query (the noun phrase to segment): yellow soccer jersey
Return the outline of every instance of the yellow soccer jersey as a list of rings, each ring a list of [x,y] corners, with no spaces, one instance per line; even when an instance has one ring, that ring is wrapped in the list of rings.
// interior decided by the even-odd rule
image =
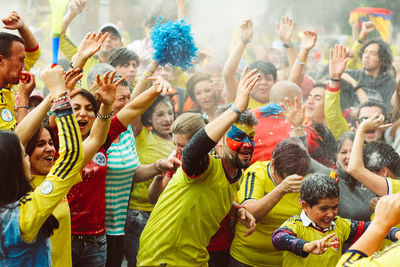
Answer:
[[[72,266],[71,241],[71,226],[70,211],[66,195],[59,203],[52,213],[58,221],[59,225],[59,228],[54,230],[53,236],[52,234],[50,238],[52,248],[52,266],[57,267],[65,267]],[[32,175],[32,186],[35,188],[39,186],[44,181],[46,177],[37,175]]]
[[[400,180],[397,179],[387,178],[386,179],[388,187],[388,194],[393,194],[400,193]]]
[[[335,233],[336,235],[329,240],[334,241],[338,241],[341,243],[337,246],[329,247],[325,253],[321,255],[310,254],[304,258],[290,251],[283,251],[283,265],[288,267],[295,266],[319,267],[322,266],[326,267],[331,266],[335,266],[341,256],[343,242],[348,239],[351,231],[351,220],[336,217],[334,221],[335,227],[327,231],[323,232],[314,228],[311,226],[304,226],[300,216],[296,215],[284,222],[280,228],[284,228],[294,233],[296,237],[304,240],[308,242],[321,239],[330,234]]]
[[[146,127],[142,127],[140,132],[135,138],[137,153],[141,164],[150,164],[154,162],[159,159],[163,159],[168,158],[171,153],[175,148],[172,140],[166,140],[162,138],[150,131]],[[148,197],[148,190],[151,183],[152,179],[146,181],[134,184],[133,189],[131,193],[129,204],[129,208],[131,209],[143,211],[152,211],[154,205],[149,202]]]
[[[16,125],[16,121],[14,109],[15,104],[14,101],[14,93],[10,90],[12,89],[4,87],[0,89],[0,130],[7,130],[12,131],[14,130]]]
[[[282,266],[282,251],[277,250],[273,245],[271,239],[272,234],[282,223],[295,214],[300,214],[301,208],[298,203],[299,193],[287,193],[264,218],[257,222],[256,230],[249,237],[244,237],[247,228],[240,224],[236,224],[235,236],[231,246],[230,253],[235,259],[243,263],[253,266]],[[237,195],[237,200],[239,204],[249,199],[257,200],[260,199],[273,190],[276,186],[271,178],[269,171],[269,162],[256,162],[249,167],[244,174],[244,178],[241,184],[240,189]]]
[[[51,168],[49,173],[44,181],[36,188],[20,199],[19,206],[20,216],[19,221],[20,229],[23,239],[27,242],[31,242],[35,240],[36,236],[43,224],[65,196],[73,185],[81,180],[80,172],[83,159],[82,143],[78,125],[74,113],[60,118],[56,118],[56,122],[59,129],[63,128],[65,131],[58,131],[60,144],[59,157]]]
[[[260,102],[255,99],[251,96],[250,97],[248,107],[250,110],[260,107],[264,105],[266,105],[270,102],[264,103]]]
[[[209,258],[206,248],[211,238],[217,231],[220,223],[230,210],[239,185],[238,181],[232,184],[228,181],[220,159],[209,156],[209,165],[204,173],[199,178],[188,178],[183,169],[179,168],[160,197],[140,237],[140,246],[137,258],[139,266],[159,266],[163,264],[170,266],[206,266]]]
[[[363,253],[359,251],[355,250],[350,250],[345,253],[340,259],[336,266],[339,267],[374,267],[372,266],[381,267],[390,267],[399,266],[400,244],[399,240],[390,246],[386,247],[382,252],[375,252],[372,256],[368,257]]]

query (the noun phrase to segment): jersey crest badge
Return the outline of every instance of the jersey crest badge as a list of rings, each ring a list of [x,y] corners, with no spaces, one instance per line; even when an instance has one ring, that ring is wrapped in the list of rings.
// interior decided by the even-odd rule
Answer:
[[[5,108],[4,107],[1,111],[0,115],[2,120],[8,122],[12,121],[13,119],[13,115],[9,109]]]
[[[47,195],[51,193],[53,189],[53,185],[50,181],[46,180],[41,184],[40,189],[40,190],[43,195]]]
[[[98,153],[97,152],[93,158],[94,163],[95,163],[100,166],[106,166],[107,161],[105,155],[103,153],[99,152]]]

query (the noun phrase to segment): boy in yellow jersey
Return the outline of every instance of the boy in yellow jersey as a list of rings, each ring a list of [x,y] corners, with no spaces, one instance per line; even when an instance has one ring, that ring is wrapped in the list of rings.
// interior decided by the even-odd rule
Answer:
[[[212,236],[216,233],[223,218],[230,212],[240,215],[238,220],[249,228],[248,235],[255,229],[255,219],[245,208],[237,205],[234,200],[242,173],[242,169],[249,166],[254,146],[254,130],[253,126],[256,122],[254,115],[247,108],[250,92],[259,77],[255,70],[247,73],[247,67],[242,75],[235,102],[218,117],[194,135],[184,150],[182,156],[182,166],[173,177],[164,191],[160,196],[141,235],[139,252],[137,258],[137,266],[207,266],[209,256],[206,248]],[[220,159],[209,155],[210,152],[222,138],[223,145]]]
[[[341,256],[342,247],[344,242],[353,242],[358,239],[361,235],[369,226],[370,222],[356,221],[342,218],[337,216],[339,199],[339,188],[337,183],[333,179],[326,175],[315,173],[306,178],[301,185],[300,194],[300,203],[303,210],[300,216],[296,215],[287,220],[281,227],[276,230],[272,236],[272,242],[277,249],[284,250],[283,257],[283,266],[335,266]],[[392,228],[386,237],[394,242],[400,238],[400,230],[396,228]]]
[[[381,252],[376,252],[381,244],[385,236],[390,231],[391,227],[400,223],[400,194],[392,194],[394,195],[384,196],[378,202],[375,211],[375,216],[368,229],[350,248],[340,259],[340,260],[336,266],[346,266],[350,267],[365,266],[399,266],[398,256],[400,252],[400,242],[398,241],[387,247]]]

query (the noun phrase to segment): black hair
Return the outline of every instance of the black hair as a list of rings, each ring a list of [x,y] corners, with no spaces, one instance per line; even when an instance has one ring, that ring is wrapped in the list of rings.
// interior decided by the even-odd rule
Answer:
[[[300,199],[306,202],[308,206],[312,207],[318,204],[322,199],[327,198],[339,198],[339,186],[337,182],[332,178],[328,175],[320,173],[313,173],[304,179],[301,185],[300,190]]]
[[[285,179],[289,175],[297,174],[303,176],[307,174],[309,170],[310,166],[310,157],[306,149],[299,144],[299,139],[293,138],[289,138],[284,140],[277,144],[272,153],[274,171],[281,179]]]
[[[379,142],[368,142],[363,148],[363,160],[365,167],[369,170],[373,172],[379,172],[383,167],[387,167],[397,178],[400,174],[400,157],[394,149],[393,147],[385,143]]]
[[[313,86],[312,88],[323,87],[321,88],[327,89],[327,85],[326,83],[321,81],[317,81]]]
[[[389,44],[380,39],[372,39],[368,41],[362,46],[362,47],[359,52],[359,58],[361,59],[363,54],[365,50],[370,44],[374,44],[374,43],[378,44],[379,48],[378,55],[379,58],[381,63],[380,70],[379,72],[381,73],[389,71],[392,65],[392,61],[393,59],[391,51]]]
[[[108,58],[108,64],[109,64],[114,67],[119,66],[121,66],[127,64],[132,60],[136,61],[138,67],[140,63],[140,62],[139,58],[137,54],[131,50],[126,48],[115,48],[111,53]]]
[[[382,114],[383,114],[386,121],[388,118],[386,107],[381,101],[373,100],[369,100],[365,102],[364,102],[358,106],[357,115],[357,119],[359,119],[360,111],[362,108],[367,107],[378,107],[382,110]]]
[[[311,127],[316,131],[316,135],[311,134],[311,138],[319,145],[311,155],[312,158],[316,159],[322,163],[327,166],[334,164],[336,157],[336,142],[334,137],[331,131],[321,123],[313,121]]]
[[[17,135],[14,133],[6,131],[0,131],[0,167],[1,171],[0,178],[0,207],[3,207],[18,200],[32,190],[32,188],[29,183],[24,171],[21,144]]]
[[[144,126],[148,127],[152,126],[151,118],[155,108],[160,102],[162,102],[168,105],[170,105],[174,114],[174,120],[175,118],[174,104],[170,98],[170,97],[162,95],[158,95],[154,102],[152,104],[142,115],[141,119]]]
[[[28,142],[26,146],[26,155],[27,153],[30,157],[31,156],[37,145],[40,135],[44,129],[48,131],[52,140],[54,141],[55,140],[53,131],[52,131],[51,127],[47,124],[42,123],[39,128]]]
[[[5,58],[9,58],[11,55],[11,51],[12,43],[15,42],[20,42],[21,44],[25,44],[24,43],[23,39],[16,35],[4,32],[0,32],[0,55],[4,56]]]
[[[82,95],[84,97],[88,100],[93,107],[95,114],[97,114],[99,109],[99,105],[95,98],[89,91],[82,89],[78,94]]]
[[[264,76],[265,79],[266,77],[266,76],[270,74],[273,76],[274,82],[277,80],[277,72],[276,68],[271,62],[261,61],[260,60],[254,62],[249,65],[248,71],[255,69]]]
[[[347,140],[351,140],[353,143],[355,138],[355,133],[351,131],[349,131],[340,135],[336,142],[336,154],[338,154],[342,147],[344,142]]]

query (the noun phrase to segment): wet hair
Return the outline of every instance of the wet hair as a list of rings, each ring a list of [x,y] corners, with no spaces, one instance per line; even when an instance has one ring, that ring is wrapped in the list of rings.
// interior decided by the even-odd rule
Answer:
[[[274,83],[277,79],[277,71],[275,66],[270,62],[262,61],[259,60],[254,62],[249,65],[248,71],[255,69],[264,76],[265,79],[267,75],[271,74],[273,77]]]
[[[238,119],[234,122],[237,123],[241,123],[248,124],[252,126],[256,125],[258,122],[258,121],[254,114],[248,109],[247,109],[243,112],[242,112]],[[217,107],[216,113],[217,115],[221,115],[224,112],[231,107],[232,104],[225,104]]]
[[[30,157],[31,156],[36,147],[41,134],[43,130],[47,130],[49,133],[52,140],[54,141],[54,135],[52,130],[50,126],[47,124],[42,123],[39,128],[28,142],[26,146],[26,155],[27,153]]]
[[[24,44],[24,43],[23,39],[16,35],[5,32],[0,32],[0,55],[5,56],[3,57],[8,58],[12,55],[11,51],[12,43],[14,42],[18,42],[22,44]]]
[[[388,119],[387,111],[385,106],[381,101],[373,100],[369,100],[363,103],[358,106],[357,115],[357,119],[359,119],[360,114],[360,110],[365,107],[378,107],[382,110],[382,114],[384,115],[385,120]]]
[[[378,44],[379,48],[378,55],[379,58],[381,63],[380,70],[379,72],[381,73],[389,71],[392,65],[393,58],[389,44],[380,39],[372,39],[368,41],[367,41],[360,50],[359,53],[359,58],[361,59],[364,52],[367,47],[371,44]]]
[[[312,88],[323,87],[321,88],[327,89],[327,85],[326,83],[321,81],[317,81],[313,86]]]
[[[107,72],[109,71],[112,72],[116,69],[115,68],[109,64],[105,63],[100,63],[92,67],[88,73],[87,78],[87,87],[88,89],[92,87],[90,86],[97,81],[96,80],[97,74],[101,74],[99,75],[101,76]]]
[[[93,107],[95,114],[97,114],[99,107],[98,103],[96,99],[89,91],[82,89],[78,94],[86,98],[90,103]],[[72,98],[73,100],[73,97]]]
[[[130,64],[128,63],[133,60],[136,61],[138,67],[140,63],[140,62],[139,58],[137,54],[131,50],[126,48],[115,48],[111,53],[108,58],[108,63],[112,66],[114,67],[118,66],[122,66],[126,64]]]
[[[21,144],[17,135],[14,133],[6,131],[0,131],[0,166],[1,170],[0,179],[0,207],[2,208],[6,205],[15,202],[32,190],[24,171]]]
[[[321,123],[313,121],[311,127],[316,131],[317,135],[311,135],[311,137],[318,145],[317,149],[310,155],[315,159],[322,160],[325,164],[325,162],[329,161],[329,165],[335,162],[336,154],[336,142],[333,135],[331,131]]]
[[[195,133],[205,126],[205,123],[203,118],[201,114],[196,113],[192,113],[188,112],[190,113],[186,113],[179,115],[172,125],[172,133],[175,134],[181,134],[185,135],[189,141]]]
[[[195,74],[188,80],[186,88],[187,93],[196,104],[198,104],[195,97],[195,88],[196,84],[202,81],[211,81],[211,76],[208,74],[200,72],[199,72]]]
[[[334,198],[339,198],[339,186],[337,182],[332,178],[328,175],[320,173],[313,173],[304,179],[301,185],[300,190],[300,199],[306,202],[308,206],[312,207],[318,204],[322,199],[327,198],[333,199]]]
[[[363,160],[365,167],[372,172],[376,172],[380,171],[383,167],[387,167],[396,177],[400,177],[400,157],[397,153],[392,146],[381,142],[371,142],[366,144],[363,148]]]
[[[170,106],[174,115],[174,119],[175,117],[174,105],[171,99],[167,96],[162,95],[158,95],[157,97],[150,107],[141,115],[142,124],[147,127],[153,126],[152,125],[151,119],[154,112],[155,108],[158,104],[162,102]]]
[[[297,174],[303,176],[307,174],[309,170],[310,166],[310,157],[306,149],[299,144],[299,139],[295,138],[289,138],[284,140],[277,144],[272,153],[274,171],[281,179],[285,179],[288,175]]]

